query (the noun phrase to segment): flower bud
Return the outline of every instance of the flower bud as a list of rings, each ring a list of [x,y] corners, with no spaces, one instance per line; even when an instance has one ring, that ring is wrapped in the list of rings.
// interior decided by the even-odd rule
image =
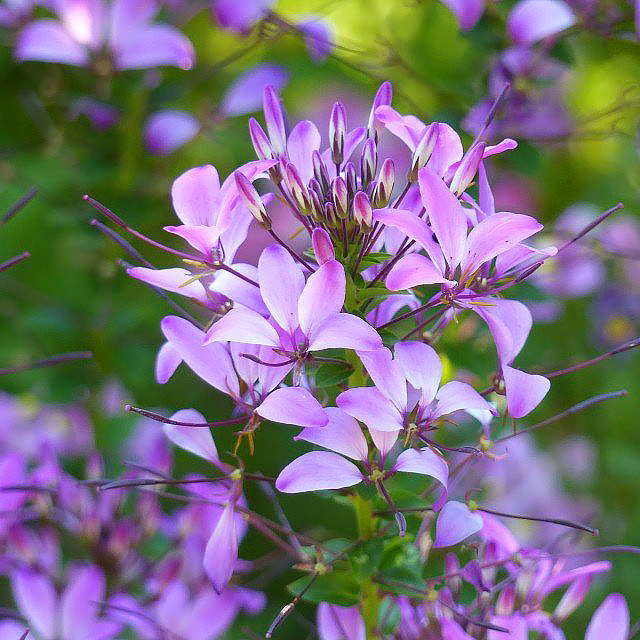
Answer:
[[[496,602],[495,611],[497,615],[505,616],[509,616],[513,613],[515,604],[515,586],[511,583],[507,583],[504,588],[500,592]]]
[[[273,152],[268,137],[256,119],[252,117],[249,121],[249,131],[253,146],[257,156],[261,160],[267,160],[273,158]]]
[[[462,194],[468,186],[472,183],[480,163],[482,160],[486,144],[483,142],[479,142],[470,147],[464,155],[452,178],[450,186],[450,190],[458,196]]]
[[[377,169],[377,149],[375,141],[369,138],[364,144],[362,149],[360,166],[361,170],[361,180],[363,185],[368,185],[373,178]]]
[[[326,221],[331,227],[335,227],[338,223],[339,218],[336,213],[334,205],[330,202],[325,202],[324,207],[324,216]]]
[[[239,171],[235,171],[234,176],[235,182],[240,196],[243,202],[260,225],[267,230],[271,229],[272,224],[271,220],[266,212],[263,202],[255,188],[249,179]]]
[[[368,230],[373,226],[373,216],[371,204],[367,195],[363,191],[359,191],[354,195],[353,206],[353,212],[355,220],[364,228]]]
[[[332,157],[333,161],[336,165],[340,165],[343,161],[345,134],[346,136],[346,114],[344,106],[340,102],[336,102],[333,107],[330,118],[329,125],[329,141],[332,152]]]
[[[330,186],[330,182],[327,171],[319,151],[315,150],[312,153],[312,161],[315,179],[318,181],[322,188],[323,192],[328,193]]]
[[[348,209],[348,193],[347,186],[344,180],[340,175],[334,179],[332,188],[333,194],[333,202],[337,216],[344,219],[347,215]]]
[[[461,588],[460,567],[456,554],[452,553],[447,553],[445,557],[445,568],[444,573],[448,576],[447,580],[447,584],[451,590],[454,597],[458,596]]]
[[[414,182],[417,180],[418,172],[421,169],[427,164],[433,152],[439,136],[439,127],[438,123],[431,123],[426,129],[418,143],[413,154],[411,168],[408,177],[409,182]]]
[[[324,212],[324,208],[321,200],[318,194],[315,190],[309,190],[310,201],[311,205],[309,213],[314,221],[320,220]]]
[[[567,618],[582,604],[589,590],[592,580],[593,574],[586,574],[575,578],[563,595],[555,609],[552,617],[559,622],[563,622]]]
[[[369,116],[367,128],[368,130],[368,137],[373,138],[376,133],[377,125],[375,114],[376,109],[381,106],[386,106],[391,105],[393,93],[391,82],[385,81],[380,86],[375,96]]]
[[[273,150],[278,153],[283,153],[286,148],[286,135],[285,120],[279,97],[273,87],[269,85],[265,87],[263,95],[263,107],[266,125]]]
[[[348,162],[345,167],[345,177],[347,188],[348,196],[350,200],[354,197],[357,190],[357,177],[355,167],[352,162]]]
[[[395,168],[393,160],[390,158],[386,158],[383,163],[379,173],[378,182],[375,189],[373,198],[374,206],[378,208],[386,206],[389,202],[395,181]]]
[[[335,255],[333,245],[329,235],[324,229],[317,227],[312,230],[312,245],[316,259],[319,265],[321,265],[330,260],[335,259]]]
[[[286,164],[285,174],[287,185],[294,199],[303,213],[307,213],[309,210],[311,205],[310,198],[307,187],[303,182],[297,169],[291,162]]]

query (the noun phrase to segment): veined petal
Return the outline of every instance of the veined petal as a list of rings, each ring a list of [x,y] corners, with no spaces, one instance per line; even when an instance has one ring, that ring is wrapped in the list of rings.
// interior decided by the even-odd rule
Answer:
[[[629,611],[625,599],[621,594],[613,593],[608,596],[596,611],[593,616],[586,631],[585,640],[598,640],[606,638],[608,640],[627,640],[629,629]]]
[[[271,245],[263,250],[258,263],[258,271],[261,294],[265,304],[278,325],[292,334],[298,328],[298,301],[304,287],[304,277],[302,271],[284,248],[279,245]]]
[[[383,347],[382,348],[367,352],[359,352],[358,355],[369,375],[378,389],[393,402],[397,409],[401,412],[405,411],[407,407],[407,389],[406,380],[401,367],[398,362],[393,360],[390,349]]]
[[[304,440],[356,460],[366,460],[368,453],[367,443],[359,424],[355,419],[338,408],[329,407],[324,410],[329,419],[327,425],[320,428],[306,427],[301,433],[294,437],[294,440]]]
[[[441,178],[428,166],[419,171],[418,176],[420,191],[423,204],[429,217],[430,225],[438,240],[445,258],[451,269],[455,269],[460,262],[464,254],[467,235],[467,217],[457,198],[449,189]]]
[[[397,431],[381,431],[376,429],[368,428],[373,443],[380,453],[384,460],[397,441],[399,432]]]
[[[317,269],[314,273],[310,275],[301,293],[297,304],[299,323],[304,334],[308,335],[329,316],[339,313],[344,303],[346,284],[346,280],[343,266],[337,260],[328,260]]]
[[[502,369],[509,412],[512,417],[517,418],[524,417],[540,404],[550,389],[551,384],[549,379],[541,375],[536,375],[527,373],[509,366],[503,365]]]
[[[15,47],[15,57],[19,60],[35,60],[47,62],[55,62],[79,66],[85,66],[89,61],[88,50],[71,37],[62,25],[54,19],[41,19],[30,23],[19,33]]]
[[[210,429],[206,427],[199,427],[183,426],[168,424],[163,424],[162,427],[167,438],[175,445],[218,466],[220,463],[216,447]],[[202,424],[207,422],[203,415],[194,409],[182,409],[171,416],[172,421],[185,422],[197,424]]]
[[[185,269],[177,267],[164,269],[154,269],[143,267],[132,267],[127,269],[127,273],[131,276],[153,286],[194,299],[206,305],[208,302],[208,298],[205,288],[199,280],[190,281],[193,276],[192,273]]]
[[[394,348],[395,358],[402,369],[405,377],[414,388],[421,391],[421,405],[426,406],[434,399],[440,383],[442,372],[442,367],[440,359],[437,353],[432,347],[421,342],[413,341],[405,341],[396,343]]]
[[[309,350],[313,351],[331,348],[344,348],[362,351],[369,351],[377,349],[383,346],[382,340],[376,330],[365,321],[354,315],[346,313],[338,313],[333,315],[326,317],[322,323],[313,327],[313,331],[309,336]]]
[[[438,136],[433,153],[426,166],[441,177],[444,177],[455,163],[459,162],[463,156],[463,147],[458,133],[449,125],[445,123],[438,122]]]
[[[391,400],[384,395],[375,387],[361,387],[350,389],[339,394],[336,400],[337,405],[344,411],[373,429],[384,431],[397,431],[403,428],[403,416]]]
[[[185,70],[191,69],[195,60],[195,54],[192,44],[181,31],[169,25],[153,24],[136,34],[136,37],[117,47],[114,53],[116,67],[121,70],[132,69],[142,69],[168,65],[178,67]]]
[[[412,120],[408,120],[389,105],[381,105],[375,111],[375,116],[391,133],[399,138],[408,146],[411,151],[414,151],[426,128],[425,123],[419,123]]]
[[[496,410],[472,387],[468,384],[457,381],[450,381],[441,387],[436,395],[436,402],[432,417],[438,417],[452,413],[459,410],[485,410],[495,414]]]
[[[229,502],[225,507],[205,548],[204,561],[204,567],[215,589],[219,594],[226,587],[236,566],[238,554],[238,539],[236,527],[236,521],[233,503]]]
[[[259,415],[271,421],[307,427],[325,427],[330,420],[325,411],[313,395],[303,387],[282,387],[271,392],[267,397],[255,410]]]
[[[434,544],[435,548],[448,547],[457,544],[482,529],[483,523],[482,516],[478,513],[472,513],[466,504],[455,501],[449,501],[444,506],[440,512],[436,524],[436,532]]]
[[[34,630],[46,640],[53,640],[56,634],[57,597],[54,585],[47,577],[31,569],[19,569],[11,575],[12,590],[15,601],[21,613],[26,617],[29,624]]]
[[[280,472],[275,484],[278,490],[287,493],[294,493],[326,489],[337,489],[352,486],[362,481],[363,476],[359,469],[350,461],[336,453],[321,451],[307,453],[295,459]]]
[[[428,446],[420,449],[409,448],[402,452],[398,457],[393,468],[398,471],[411,472],[429,476],[439,481],[446,490],[448,483],[448,466],[446,460],[432,450]]]
[[[174,210],[183,224],[192,226],[205,225],[210,227],[215,224],[217,215],[216,202],[220,189],[220,183],[218,173],[215,167],[210,164],[193,168],[180,175],[172,184],[171,193]]]
[[[210,286],[209,290],[223,295],[235,302],[244,306],[264,316],[268,316],[268,310],[265,305],[260,294],[259,288],[243,279],[234,273],[230,271],[220,269],[216,273]],[[254,281],[258,279],[257,270],[253,265],[237,263],[232,265],[234,271],[249,278]]]
[[[464,274],[468,277],[472,274],[483,264],[512,248],[519,242],[541,230],[544,226],[530,216],[507,213],[497,213],[485,219],[472,229],[467,239],[466,253],[463,259],[461,267]]]
[[[302,120],[296,124],[289,135],[287,143],[287,153],[291,162],[296,168],[304,184],[308,184],[309,180],[313,177],[314,173],[312,161],[312,152],[320,149],[321,138],[316,126],[310,120]]]
[[[443,277],[442,273],[429,258],[417,253],[411,253],[404,256],[392,267],[387,276],[385,282],[387,288],[393,291],[397,291],[406,290],[420,285],[441,284],[439,283],[454,285],[456,283]]]
[[[96,566],[86,566],[74,570],[61,597],[60,610],[61,636],[66,640],[84,640],[95,637],[93,633],[100,604],[105,599],[106,583],[104,573]]]
[[[527,47],[540,40],[553,35],[570,27],[577,21],[568,4],[560,0],[523,0],[514,6],[508,17],[507,28],[511,39],[517,44]]]
[[[202,255],[206,257],[211,256],[212,251],[216,246],[220,238],[220,231],[216,226],[198,225],[170,225],[163,228],[167,232],[177,235],[185,240]]]
[[[166,316],[161,323],[161,328],[164,335],[173,349],[194,373],[206,382],[224,393],[230,393],[239,394],[239,386],[236,374],[229,354],[226,347],[216,342],[211,344],[204,345],[205,334],[186,319],[175,316]]]
[[[279,345],[279,337],[272,325],[261,315],[247,308],[240,308],[236,307],[223,316],[220,320],[214,323],[205,335],[205,344],[218,341],[244,342],[250,344],[258,344],[275,347]]]

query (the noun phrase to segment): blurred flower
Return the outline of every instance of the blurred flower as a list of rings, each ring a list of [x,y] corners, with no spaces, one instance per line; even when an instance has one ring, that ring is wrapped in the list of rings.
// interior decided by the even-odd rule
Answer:
[[[36,60],[82,66],[87,66],[94,55],[99,57],[103,47],[107,49],[114,67],[119,70],[148,68],[167,65],[188,69],[192,67],[195,59],[193,47],[188,39],[177,29],[169,25],[152,22],[158,7],[155,2],[140,2],[136,0],[56,0],[53,9],[60,20],[47,18],[35,20],[23,28],[16,41],[15,55],[18,60]]]
[[[120,118],[120,111],[111,105],[100,102],[88,97],[84,97],[75,101],[71,107],[70,114],[72,118],[76,118],[80,115],[86,116],[94,127],[101,131],[105,131],[116,125]]]
[[[251,29],[254,25],[265,17],[275,3],[275,0],[214,0],[214,11],[217,19],[221,26],[237,33],[245,33]]]
[[[443,3],[454,13],[462,31],[467,31],[474,27],[484,12],[485,4],[484,0],[442,0]]]
[[[150,115],[145,122],[143,136],[146,149],[151,153],[158,155],[170,154],[191,140],[200,131],[200,125],[197,119],[188,112],[179,110],[163,110]]]
[[[330,25],[319,16],[314,15],[310,15],[304,17],[298,21],[296,26],[302,34],[311,57],[317,62],[323,61],[331,52],[334,46],[334,38],[333,31]]]
[[[576,18],[568,5],[561,0],[521,0],[510,11],[507,22],[508,34],[516,45],[527,47],[543,39],[557,34],[575,24]]]

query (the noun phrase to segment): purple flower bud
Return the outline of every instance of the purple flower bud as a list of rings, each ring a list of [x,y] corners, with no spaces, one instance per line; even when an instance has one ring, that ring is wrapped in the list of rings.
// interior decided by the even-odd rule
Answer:
[[[256,119],[252,117],[249,121],[249,131],[253,146],[257,156],[261,160],[271,159],[273,156],[273,151],[268,137]]]
[[[364,228],[369,229],[373,226],[373,214],[371,204],[367,195],[363,191],[359,191],[354,195],[353,206],[354,219]]]
[[[287,163],[285,171],[285,179],[290,192],[302,212],[307,213],[310,208],[310,199],[308,190],[295,166],[291,163]]]
[[[263,109],[268,132],[272,147],[277,153],[284,153],[286,146],[286,133],[285,120],[279,97],[273,87],[270,85],[264,88],[263,99]]]
[[[335,212],[339,218],[345,218],[348,210],[348,193],[347,186],[344,180],[340,175],[333,180],[333,201],[335,208]]]
[[[261,198],[250,180],[238,170],[233,173],[236,185],[243,202],[260,225],[268,231],[271,227],[271,221],[265,209]]]
[[[312,244],[317,262],[321,265],[330,260],[335,260],[335,255],[333,245],[329,235],[324,229],[317,227],[312,231]]]
[[[447,579],[447,584],[456,598],[458,596],[461,588],[461,580],[459,575],[460,569],[460,565],[458,561],[458,557],[453,553],[447,553],[445,557],[445,574],[451,577]]]
[[[342,163],[344,151],[344,144],[346,132],[346,112],[342,103],[336,102],[332,109],[329,124],[329,141],[332,152],[332,157],[333,161],[337,166]]]
[[[431,123],[427,128],[418,143],[413,154],[411,168],[408,177],[409,182],[416,182],[418,175],[418,171],[426,165],[430,158],[433,152],[439,136],[439,127],[438,123]]]
[[[330,187],[330,183],[327,171],[319,151],[315,150],[312,153],[312,161],[315,179],[320,183],[323,191],[328,192]]]
[[[393,160],[390,158],[386,158],[382,165],[373,198],[375,207],[378,208],[386,206],[389,202],[395,181],[395,166]]]
[[[368,136],[373,138],[377,128],[377,120],[375,114],[376,109],[381,106],[389,106],[392,101],[393,92],[391,82],[386,81],[381,84],[376,94],[370,113],[368,123]]]
[[[357,177],[355,167],[350,161],[345,167],[345,171],[347,190],[349,198],[352,199],[355,195],[356,191],[358,190],[357,185]]]
[[[363,146],[361,157],[361,178],[363,185],[368,185],[373,178],[377,169],[377,160],[378,160],[376,143],[372,138],[368,138]]]
[[[567,618],[581,605],[585,598],[592,582],[593,574],[586,574],[575,579],[564,593],[554,611],[553,617],[561,622]]]
[[[473,145],[465,154],[455,172],[450,185],[450,190],[459,196],[463,193],[468,186],[472,183],[483,156],[486,144],[484,142],[480,142]]]
[[[495,609],[497,615],[509,616],[513,613],[515,602],[515,598],[516,594],[514,585],[512,583],[508,583],[500,592],[497,599]]]
[[[324,215],[326,219],[330,226],[336,226],[339,218],[337,216],[335,208],[333,204],[329,202],[325,202],[324,209]]]

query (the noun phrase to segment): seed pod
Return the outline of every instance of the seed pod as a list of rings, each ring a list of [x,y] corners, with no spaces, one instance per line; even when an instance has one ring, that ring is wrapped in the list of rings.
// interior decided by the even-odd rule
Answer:
[[[268,137],[256,119],[252,117],[249,121],[249,131],[253,146],[257,156],[261,160],[267,160],[273,158],[273,150]]]
[[[418,171],[426,165],[432,154],[438,139],[439,133],[439,128],[438,123],[433,123],[428,126],[417,145],[413,154],[411,168],[408,177],[408,181],[414,183],[417,179]]]
[[[341,102],[336,102],[333,106],[329,122],[329,141],[332,152],[332,157],[333,161],[336,165],[340,165],[343,161],[344,149],[344,144],[346,132],[346,112],[344,107]]]
[[[471,146],[464,155],[452,178],[450,186],[450,190],[459,197],[473,181],[474,178],[484,154],[486,144],[482,141]]]
[[[348,211],[348,190],[345,181],[341,176],[337,176],[334,180],[332,189],[333,195],[333,202],[337,216],[341,218],[346,218]]]
[[[367,195],[364,192],[360,191],[355,194],[353,202],[353,211],[354,217],[360,226],[367,230],[371,229],[373,225],[373,216],[371,204]]]
[[[270,230],[272,226],[271,220],[266,212],[263,202],[255,188],[249,179],[239,171],[235,171],[234,176],[235,182],[240,196],[245,205],[260,225],[267,230]]]

